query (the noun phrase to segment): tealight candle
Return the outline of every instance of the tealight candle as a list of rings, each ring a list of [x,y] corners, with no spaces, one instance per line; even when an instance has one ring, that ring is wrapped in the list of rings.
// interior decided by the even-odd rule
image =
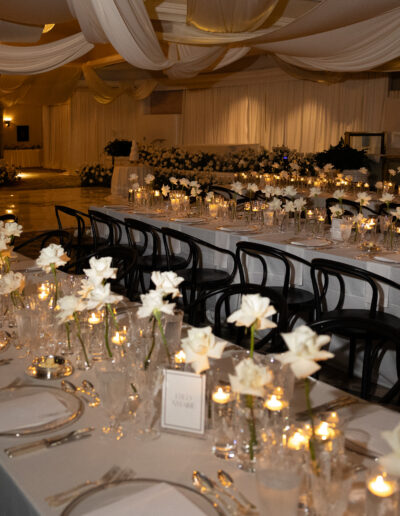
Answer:
[[[274,394],[273,394],[264,402],[264,407],[271,411],[280,411],[284,408],[285,404]]]
[[[292,435],[288,438],[287,445],[290,449],[297,450],[297,451],[308,447],[309,438],[306,436],[304,432],[300,430],[296,430],[293,435]]]
[[[216,390],[212,393],[212,400],[216,403],[221,404],[225,404],[229,402],[231,398],[230,387],[228,386],[218,386]]]
[[[396,491],[394,482],[387,480],[385,473],[381,473],[383,474],[379,474],[368,482],[368,490],[373,494],[380,497],[385,498],[392,495]]]
[[[96,313],[92,313],[90,317],[88,318],[88,322],[93,325],[97,324],[101,322],[101,317],[99,317]]]
[[[319,425],[316,427],[315,431],[315,435],[318,437],[322,440],[327,440],[332,438],[335,437],[335,431],[330,425],[327,421],[321,421]]]
[[[216,218],[218,214],[218,204],[214,203],[210,203],[209,206],[209,213],[211,217]]]
[[[180,364],[178,365],[185,364],[186,359],[186,355],[184,351],[182,350],[181,350],[174,354],[174,360],[175,364]]]
[[[155,190],[154,192],[154,196],[156,197],[160,197],[160,191],[159,190]]]
[[[374,516],[378,515],[391,516],[397,516],[398,514],[399,497],[398,488],[398,480],[394,477],[389,477],[387,473],[380,467],[374,467],[367,476],[366,484],[367,488],[366,511],[367,516]]]
[[[123,344],[126,340],[126,336],[124,334],[117,331],[113,337],[111,339],[113,343],[119,345]]]
[[[38,289],[39,293],[38,296],[40,300],[46,300],[48,297],[50,293],[50,291],[49,287],[45,284],[44,283],[38,287]]]

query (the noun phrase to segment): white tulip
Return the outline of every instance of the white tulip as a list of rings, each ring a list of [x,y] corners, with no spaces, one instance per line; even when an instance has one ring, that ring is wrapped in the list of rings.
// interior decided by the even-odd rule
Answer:
[[[25,277],[22,273],[9,271],[11,272],[3,274],[0,278],[0,295],[4,295],[9,294],[16,291],[22,292],[25,285]]]
[[[85,309],[85,304],[82,299],[76,296],[72,295],[68,295],[63,297],[58,300],[58,304],[61,310],[57,314],[57,318],[60,324],[64,323],[72,319],[75,312],[79,312]]]
[[[326,335],[318,335],[308,327],[304,325],[299,327],[290,333],[283,333],[282,336],[289,350],[275,357],[284,364],[289,364],[293,372],[297,378],[305,378],[313,374],[320,369],[318,361],[325,360],[335,357],[331,352],[321,350],[320,348],[330,342],[330,336]]]
[[[264,366],[257,365],[252,358],[246,358],[239,363],[235,368],[235,375],[229,375],[232,391],[236,393],[251,395],[262,397],[264,397],[265,391],[264,387],[272,381],[272,373]]]
[[[391,448],[392,448],[393,452],[384,456],[379,459],[379,463],[382,465],[386,472],[392,475],[400,477],[400,424],[390,431],[385,431],[381,433],[382,437],[387,441]]]
[[[88,278],[92,283],[95,286],[102,283],[105,279],[115,279],[118,269],[111,267],[112,257],[104,257],[99,259],[92,257],[89,261],[90,269],[84,269],[84,272]]]
[[[70,259],[65,253],[65,251],[61,245],[55,244],[53,243],[48,246],[40,251],[40,254],[35,263],[46,272],[49,273],[52,269],[52,265],[57,268],[66,264]]]
[[[260,294],[243,295],[240,309],[234,312],[228,317],[227,322],[231,323],[235,323],[236,326],[252,327],[255,323],[255,329],[259,330],[276,327],[276,324],[267,318],[277,313],[275,309],[270,303],[270,299],[266,297],[261,297]]]
[[[114,304],[120,302],[123,298],[122,296],[113,294],[109,283],[107,283],[104,285],[100,284],[95,286],[89,293],[85,303],[85,308],[89,310],[100,310],[106,305],[110,304]]]
[[[143,294],[139,297],[141,297],[142,306],[139,307],[137,314],[139,318],[149,317],[155,312],[162,312],[168,314],[173,315],[175,306],[175,303],[169,303],[163,300],[163,292],[155,290],[150,290],[147,294]]]
[[[182,339],[182,348],[186,356],[186,362],[191,364],[196,374],[198,374],[205,370],[209,369],[209,358],[213,358],[217,359],[221,358],[226,343],[222,341],[216,341],[215,337],[210,326],[205,328],[191,328],[188,332],[187,338]]]
[[[154,284],[157,291],[161,292],[163,296],[172,295],[173,298],[180,297],[181,295],[178,287],[185,279],[179,276],[175,272],[171,271],[159,272],[161,271],[153,271],[151,276],[151,280]]]

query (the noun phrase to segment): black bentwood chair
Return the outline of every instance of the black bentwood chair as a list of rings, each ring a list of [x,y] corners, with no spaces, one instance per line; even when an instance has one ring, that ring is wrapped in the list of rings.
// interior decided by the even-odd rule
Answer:
[[[69,257],[71,250],[72,236],[68,231],[62,230],[53,230],[51,231],[43,232],[34,236],[33,237],[14,246],[14,251],[26,250],[42,249],[52,243],[54,243],[62,246]]]
[[[191,308],[197,297],[207,292],[219,289],[232,283],[237,271],[237,263],[234,253],[226,249],[222,249],[208,242],[170,228],[164,227],[161,229],[167,258],[167,263],[173,264],[177,256],[173,248],[178,245],[180,249],[179,256],[184,256],[184,262],[177,273],[185,280],[180,285],[183,295],[183,302],[185,311],[189,314],[189,320],[192,317]],[[206,264],[206,253],[210,258],[213,263],[220,258],[225,264],[221,267]]]
[[[400,204],[396,203],[389,203],[389,208],[387,204],[388,203],[381,203],[378,209],[378,214],[381,215],[391,215],[391,211],[395,211],[398,208],[400,208]]]
[[[378,351],[382,354],[388,350],[395,350],[395,357],[397,376],[397,380],[389,390],[383,395],[379,397],[374,396],[374,401],[378,401],[381,403],[393,403],[400,404],[400,351],[399,347],[400,339],[400,334],[398,330],[394,331],[393,327],[375,319],[353,317],[339,319],[335,318],[321,320],[310,324],[310,328],[318,334],[339,334],[344,332],[349,333],[362,331],[369,336],[371,347],[368,354],[368,361],[363,370],[362,385],[360,395],[365,398],[370,398],[372,389],[376,382],[379,372],[381,361]],[[324,361],[319,364],[324,368]],[[375,342],[375,349],[371,346]]]
[[[18,217],[14,214],[2,214],[4,215],[0,215],[0,221],[7,222],[18,222]]]
[[[63,269],[66,272],[70,272],[70,270],[81,270],[89,268],[89,260],[93,257],[99,258],[108,257],[112,257],[111,267],[117,268],[116,278],[107,280],[111,285],[112,291],[125,296],[132,300],[136,297],[138,281],[137,274],[137,255],[136,250],[122,246],[110,246],[99,249],[88,255],[80,258],[76,262],[66,264]]]
[[[281,352],[287,349],[279,333],[287,331],[287,305],[285,299],[278,293],[272,289],[253,284],[241,285],[243,284],[233,284],[220,289],[216,290],[203,295],[194,302],[193,311],[197,315],[201,310],[205,310],[208,304],[212,315],[213,323],[211,323],[215,335],[235,343],[243,348],[248,349],[250,344],[250,332],[243,327],[236,326],[232,323],[227,322],[228,316],[236,310],[240,305],[242,296],[249,294],[259,294],[270,299],[270,303],[275,309],[277,313],[270,319],[277,324],[277,327],[270,330],[266,330],[256,333],[255,349],[262,353]],[[206,319],[203,324],[211,324]],[[197,325],[198,321],[193,321]]]
[[[348,327],[346,320],[370,321],[391,329],[394,335],[400,331],[400,317],[387,313],[380,309],[380,300],[384,290],[393,289],[400,292],[400,285],[387,278],[351,265],[326,259],[314,259],[311,264],[311,276],[316,304],[316,322],[327,320],[339,321],[336,334],[349,340],[349,354],[348,371],[349,377],[353,376],[358,341],[363,343],[363,364],[361,396],[367,399],[369,386],[367,379],[370,373],[370,369],[378,357],[382,358],[387,349],[386,345],[378,340],[373,339],[368,324],[361,324],[357,327]],[[354,304],[355,295],[361,299],[360,307],[348,308],[348,306]]]
[[[358,214],[360,210],[360,205],[358,202],[346,199],[342,199],[342,207],[344,211],[344,215],[354,216]],[[333,198],[326,198],[326,215],[327,223],[331,224],[332,214],[330,208],[335,205],[339,203],[339,199]],[[374,217],[378,216],[378,212],[367,206],[362,206],[362,214],[366,217]]]
[[[110,246],[120,245],[123,232],[123,223],[114,217],[96,210],[89,210],[88,214],[90,218],[94,244],[95,249]]]
[[[159,228],[133,218],[126,218],[124,222],[128,240],[130,246],[137,251],[137,266],[139,273],[139,278],[141,289],[144,293],[148,290],[145,284],[144,274],[150,274],[154,271],[176,271],[185,267],[185,259],[179,256],[167,256],[163,248],[162,241],[162,234]]]
[[[257,282],[262,286],[266,286],[284,297],[288,307],[289,327],[293,327],[296,321],[299,316],[309,321],[312,321],[315,307],[314,293],[306,290],[306,289],[293,286],[294,281],[294,265],[296,262],[307,269],[307,273],[310,269],[310,263],[302,258],[282,250],[266,245],[245,241],[237,242],[236,255],[238,264],[241,284],[245,285],[250,282],[255,283],[249,276],[248,271],[249,264],[254,264],[256,270],[253,272],[263,276]],[[274,285],[270,284],[271,263],[275,261],[275,267],[279,266],[278,269],[282,279],[279,285]]]

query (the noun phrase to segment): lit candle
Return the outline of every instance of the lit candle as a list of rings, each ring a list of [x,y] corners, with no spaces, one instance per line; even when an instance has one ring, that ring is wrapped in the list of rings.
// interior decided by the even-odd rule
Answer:
[[[118,345],[122,344],[126,341],[126,337],[121,331],[121,333],[117,331],[113,337],[111,339],[113,343]]]
[[[186,359],[186,355],[184,351],[182,350],[181,350],[176,353],[175,352],[174,358],[175,364],[185,364]]]
[[[160,197],[160,191],[159,190],[155,190],[154,192],[154,196],[156,197]]]
[[[274,394],[264,402],[264,407],[271,411],[280,411],[284,408],[284,404],[280,399],[279,401],[278,397]]]
[[[97,324],[101,322],[101,317],[95,314],[97,313],[92,313],[90,317],[88,318],[88,322],[93,325]]]
[[[229,402],[231,396],[230,391],[230,387],[228,386],[219,386],[216,391],[213,392],[212,396],[212,400],[216,403],[221,404],[225,404]]]
[[[38,296],[40,300],[46,300],[48,297],[50,293],[50,291],[49,287],[45,284],[44,283],[38,287],[38,289],[39,293]]]
[[[387,480],[385,475],[387,474],[383,473],[379,474],[368,482],[368,490],[373,494],[379,497],[384,498],[391,496],[395,491],[395,483]]]
[[[218,204],[214,203],[210,203],[209,206],[209,212],[211,217],[216,218],[218,214]]]
[[[335,430],[330,426],[328,422],[324,421],[323,421],[316,427],[315,431],[315,435],[319,437],[321,440],[325,440],[333,438],[335,435]]]
[[[290,449],[296,450],[305,449],[308,445],[309,440],[307,436],[305,435],[303,431],[299,430],[296,430],[294,434],[290,436],[288,440],[287,445]]]

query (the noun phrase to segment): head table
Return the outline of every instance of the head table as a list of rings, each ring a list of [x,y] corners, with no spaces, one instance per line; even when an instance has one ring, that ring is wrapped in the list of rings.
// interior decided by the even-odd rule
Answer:
[[[136,477],[163,479],[190,486],[192,471],[196,468],[214,479],[218,469],[222,468],[231,474],[239,488],[259,507],[259,502],[254,474],[242,472],[238,469],[234,459],[223,461],[212,454],[212,429],[207,429],[205,439],[162,432],[160,439],[147,441],[136,440],[131,431],[135,423],[131,418],[124,421],[126,437],[119,441],[109,441],[102,436],[101,427],[107,417],[101,406],[94,408],[85,407],[82,417],[67,429],[71,430],[91,426],[96,429],[90,438],[50,449],[45,449],[11,459],[4,452],[0,453],[0,486],[1,514],[6,516],[51,515],[61,514],[61,509],[48,507],[45,497],[74,486],[89,479],[97,479],[113,465],[134,469]],[[367,446],[372,446],[375,454],[384,454],[391,450],[379,435],[382,430],[391,429],[400,422],[400,413],[361,401],[338,411],[344,426],[345,435],[360,440]],[[10,364],[1,368],[0,389],[19,376],[25,384],[45,385],[59,387],[60,380],[34,380],[23,373],[33,357],[17,358],[17,351],[11,346],[2,354],[2,358],[14,358]],[[322,382],[312,381],[311,400],[313,406],[335,399],[343,392]],[[347,515],[363,514],[363,476],[352,493]],[[302,384],[297,384],[290,409],[292,415],[306,408]],[[4,437],[0,438],[0,450],[19,444],[34,441],[39,437]],[[218,365],[227,373],[232,371],[232,352],[236,346],[229,345]],[[27,275],[34,272],[36,264],[19,256],[13,265],[14,270],[24,270]],[[87,372],[77,371],[69,378],[78,385],[85,377],[96,385],[95,367]],[[356,463],[370,464],[370,460],[352,453],[351,458]],[[57,430],[44,435],[46,437],[61,432]]]

